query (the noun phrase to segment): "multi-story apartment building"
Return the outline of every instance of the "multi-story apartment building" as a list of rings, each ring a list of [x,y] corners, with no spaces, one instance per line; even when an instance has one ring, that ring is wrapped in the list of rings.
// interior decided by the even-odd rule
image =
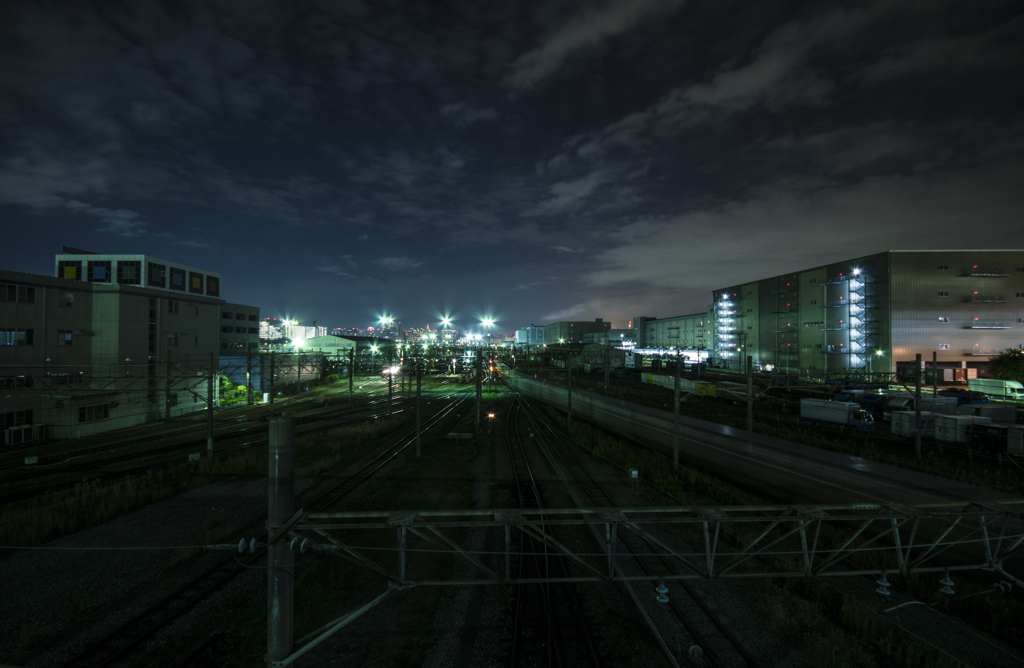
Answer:
[[[0,270],[0,383],[6,391],[0,397],[4,428],[34,424],[36,437],[65,438],[101,432],[204,409],[212,357],[215,370],[221,342],[220,275],[142,255],[103,255],[67,251],[56,257],[56,278]]]
[[[867,371],[896,371],[899,366],[914,363],[916,353],[928,361],[936,351],[940,367],[953,368],[983,367],[989,358],[1007,348],[1020,349],[1024,344],[1024,250],[948,250],[940,251],[888,251],[714,290],[715,358],[737,368],[750,355],[756,365],[789,373],[822,372],[856,369]]]

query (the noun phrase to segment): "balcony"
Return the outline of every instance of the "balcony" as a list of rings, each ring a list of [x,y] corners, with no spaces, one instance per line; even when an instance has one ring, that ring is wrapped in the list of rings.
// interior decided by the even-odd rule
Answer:
[[[975,321],[970,321],[963,324],[963,328],[968,329],[1011,329],[1011,324],[1000,322],[990,322],[974,320]]]
[[[840,299],[826,302],[823,306],[823,308],[842,307],[849,306],[852,302],[847,299]]]
[[[1011,301],[1004,297],[973,295],[964,296],[963,302],[968,303],[1008,303]]]

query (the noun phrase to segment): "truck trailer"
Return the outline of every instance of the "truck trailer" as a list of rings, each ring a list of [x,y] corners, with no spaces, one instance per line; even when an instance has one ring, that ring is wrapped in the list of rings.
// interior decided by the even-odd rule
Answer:
[[[874,431],[875,426],[873,417],[869,412],[862,409],[858,404],[809,398],[802,398],[801,403],[801,419],[824,424],[833,424],[852,427],[863,432]]]
[[[969,379],[968,386],[969,390],[974,391],[981,392],[987,395],[1001,397],[1018,400],[1024,400],[1024,385],[1017,381],[989,379],[976,379]]]

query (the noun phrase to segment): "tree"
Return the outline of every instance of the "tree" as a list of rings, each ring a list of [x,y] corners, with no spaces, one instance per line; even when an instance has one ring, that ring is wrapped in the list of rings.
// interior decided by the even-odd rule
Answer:
[[[1003,353],[998,356],[991,359],[989,365],[990,374],[994,378],[1004,380],[1013,380],[1024,382],[1024,351],[1012,349],[1006,349]]]

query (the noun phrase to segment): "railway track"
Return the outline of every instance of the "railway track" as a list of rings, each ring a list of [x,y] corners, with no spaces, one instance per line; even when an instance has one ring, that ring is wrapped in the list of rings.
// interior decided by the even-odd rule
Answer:
[[[726,622],[706,604],[690,584],[681,580],[669,583],[667,607],[690,646],[696,646],[701,661],[714,667],[737,666],[760,666],[757,660],[734,635]],[[533,428],[538,446],[565,484],[578,507],[615,508],[621,504],[612,493],[590,474],[579,455],[575,442],[569,441],[520,398],[520,403]],[[654,577],[655,573],[663,572],[681,573],[685,571],[684,565],[661,557],[648,556],[657,551],[636,534],[623,531],[616,536],[615,545],[617,564],[616,569]],[[681,661],[670,650],[663,634],[658,631],[657,613],[651,615],[633,591],[631,584],[625,583],[634,600],[656,634],[663,649],[673,662]],[[607,537],[602,535],[592,526],[594,537],[603,551],[607,550]]]
[[[585,666],[601,666],[577,592],[571,583],[542,584],[517,584],[515,593],[510,665]],[[519,431],[519,403],[514,406],[514,418],[505,422],[507,443],[520,508],[534,510],[543,508],[541,497],[524,449],[525,444]],[[555,576],[568,577],[567,566],[563,557],[548,553],[546,546],[523,534],[521,538],[517,568],[519,579]]]
[[[146,472],[182,461],[184,452],[206,452],[205,434],[202,438],[181,442],[144,446],[142,450],[126,454],[106,447],[95,448],[89,452],[108,455],[95,460],[83,463],[75,463],[81,454],[57,464],[23,467],[0,476],[5,490],[0,501],[9,502],[30,498],[40,493],[73,485],[85,479],[103,481]],[[389,415],[385,401],[375,395],[371,397],[353,406],[342,405],[335,409],[324,408],[314,413],[296,417],[296,434],[301,436]],[[266,444],[266,425],[262,418],[257,421],[239,425],[229,432],[216,434],[215,454],[219,455]],[[391,413],[401,413],[408,409],[414,399],[401,396],[392,402]],[[439,398],[447,399],[450,394]],[[423,403],[428,405],[433,399]]]
[[[170,593],[145,608],[141,613],[83,647],[61,666],[97,668],[119,665],[130,665],[140,648],[181,616],[194,608],[243,573],[253,568],[262,568],[259,564],[266,555],[266,547],[260,547],[254,552],[245,553],[240,559],[233,551],[187,581]],[[312,512],[325,510],[372,477],[415,443],[415,430],[403,434],[375,453],[354,472],[340,480],[334,480],[311,491],[301,505]],[[442,407],[423,422],[423,431],[428,430],[439,425],[471,395],[467,393],[460,393],[455,400]],[[234,534],[234,539],[265,533],[266,529],[261,522],[255,522]]]

